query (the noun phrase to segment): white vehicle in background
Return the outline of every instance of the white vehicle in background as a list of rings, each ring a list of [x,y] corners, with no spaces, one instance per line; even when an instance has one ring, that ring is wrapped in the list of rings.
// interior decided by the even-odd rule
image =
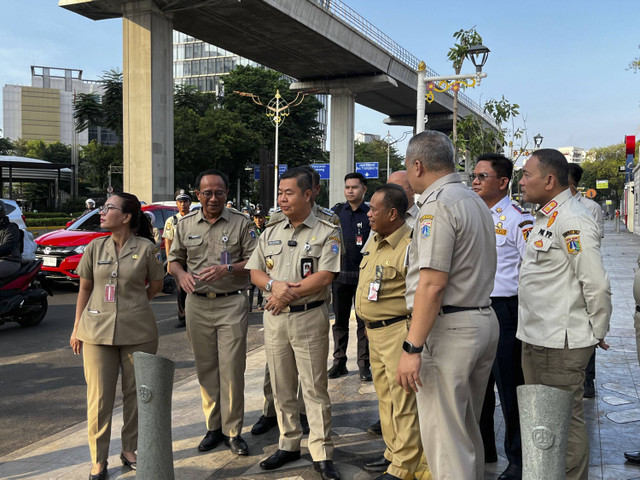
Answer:
[[[24,232],[24,244],[22,256],[23,259],[31,260],[35,260],[36,245],[32,234],[27,229],[25,222],[25,216],[23,215],[20,207],[15,200],[7,199],[2,199],[2,200],[6,207],[8,218],[14,223]]]

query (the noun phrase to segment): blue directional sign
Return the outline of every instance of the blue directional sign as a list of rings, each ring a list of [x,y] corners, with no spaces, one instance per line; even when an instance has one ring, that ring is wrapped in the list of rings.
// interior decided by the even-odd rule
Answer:
[[[356,162],[356,173],[361,173],[365,178],[369,178],[378,179],[378,162]]]
[[[256,181],[260,180],[260,166],[258,165],[254,165],[254,180]],[[280,164],[278,165],[279,169],[279,175],[281,175],[285,172],[286,172],[288,168],[288,164]]]
[[[330,178],[330,164],[326,163],[322,164],[316,164],[318,163],[314,164],[310,164],[320,175],[320,179],[329,180]]]

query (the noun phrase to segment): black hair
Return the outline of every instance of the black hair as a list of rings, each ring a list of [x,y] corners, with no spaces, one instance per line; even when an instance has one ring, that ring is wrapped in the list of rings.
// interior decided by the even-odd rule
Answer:
[[[280,176],[280,181],[285,179],[294,178],[296,179],[298,187],[301,189],[302,193],[308,190],[312,190],[313,186],[313,181],[311,173],[307,169],[303,167],[293,167],[295,168],[289,169]]]
[[[537,158],[539,162],[539,168],[543,174],[552,174],[557,178],[559,185],[564,187],[568,186],[568,180],[569,168],[568,163],[564,155],[556,149],[541,149],[534,152],[532,156]]]
[[[123,192],[114,194],[114,195],[122,200],[122,213],[131,215],[131,220],[129,224],[131,231],[137,236],[145,238],[155,243],[152,227],[150,220],[141,210],[141,205],[137,197],[132,194]]]
[[[488,161],[491,163],[491,167],[496,173],[500,177],[507,177],[510,181],[512,177],[513,167],[513,163],[503,155],[495,153],[486,153],[488,154],[483,154],[477,157],[476,163],[482,161]]]
[[[320,184],[320,175],[318,171],[316,169],[309,165],[304,165],[300,167],[304,169],[307,171],[311,174],[313,183],[313,187],[314,187]]]
[[[396,208],[399,218],[404,219],[408,208],[408,199],[405,190],[400,186],[396,184],[386,183],[377,189],[375,193],[383,192],[383,202],[387,209]]]
[[[575,163],[568,163],[568,172],[569,178],[573,180],[574,181],[576,186],[578,185],[583,175],[583,170],[581,166]]]
[[[360,173],[356,172],[352,172],[345,175],[344,179],[345,183],[347,179],[358,179],[363,186],[367,186],[367,180],[365,176]]]
[[[229,191],[229,180],[228,176],[224,173],[216,169],[208,169],[199,173],[196,179],[195,184],[196,188],[199,190],[201,181],[204,176],[213,175],[219,176],[223,181],[225,185],[225,189]]]

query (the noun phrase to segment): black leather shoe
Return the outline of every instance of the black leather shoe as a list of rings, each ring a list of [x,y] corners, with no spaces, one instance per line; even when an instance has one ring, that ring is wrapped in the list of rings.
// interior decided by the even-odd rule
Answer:
[[[522,476],[522,467],[514,464],[510,464],[507,468],[498,478],[498,480],[521,480]]]
[[[183,328],[187,327],[186,326],[186,323],[184,319],[183,320],[179,320],[179,321],[175,326],[176,329]]]
[[[281,467],[287,463],[295,461],[300,459],[300,451],[290,451],[282,450],[278,449],[276,452],[266,459],[259,464],[262,469],[267,470],[271,470],[276,469]]]
[[[340,480],[340,475],[332,460],[323,460],[325,461],[314,462],[314,469],[321,474],[323,480]]]
[[[359,376],[361,381],[372,381],[372,375],[369,367],[360,367],[359,370]]]
[[[239,434],[238,436],[225,438],[224,443],[231,451],[233,453],[240,456],[245,456],[249,455],[248,447],[246,443]]]
[[[381,475],[375,478],[374,480],[403,480],[399,477],[397,477],[385,472]]]
[[[630,462],[636,464],[640,464],[640,451],[633,451],[629,452],[624,452],[624,457]]]
[[[300,414],[300,419],[301,427],[303,434],[309,434],[310,430],[308,419],[306,415],[307,414]]]
[[[368,461],[364,462],[364,469],[370,472],[386,472],[387,468],[391,463],[391,461],[387,460],[384,456],[380,456]]]
[[[267,432],[277,425],[277,417],[267,417],[263,415],[259,419],[252,427],[251,432],[254,435],[259,435],[263,434]]]
[[[128,467],[132,470],[136,470],[137,468],[137,462],[134,461],[134,462],[129,461],[124,455],[123,452],[121,452],[120,457],[123,466],[127,466]]]
[[[368,428],[367,432],[371,434],[378,435],[382,435],[381,424],[379,419],[378,421],[373,424]]]
[[[349,373],[345,365],[333,365],[328,371],[328,377],[332,379],[338,378]]]
[[[595,396],[595,388],[594,381],[592,380],[585,380],[584,385],[584,386],[583,398],[588,398],[588,399],[596,397]]]
[[[108,462],[105,462],[105,465],[103,469],[100,473],[94,475],[90,474],[89,475],[89,480],[106,480],[108,476]]]
[[[197,448],[200,451],[208,451],[213,449],[217,447],[221,443],[225,440],[225,436],[222,433],[221,428],[213,431],[208,431],[207,433]]]

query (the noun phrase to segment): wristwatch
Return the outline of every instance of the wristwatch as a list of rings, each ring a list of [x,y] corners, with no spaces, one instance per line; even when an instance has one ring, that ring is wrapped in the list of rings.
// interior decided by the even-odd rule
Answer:
[[[231,272],[232,270],[233,272],[234,268],[232,264],[228,264],[227,267],[227,271]]]
[[[272,288],[272,285],[274,281],[274,279],[271,279],[265,286],[265,291],[270,292]]]
[[[421,353],[423,349],[423,346],[418,347],[414,346],[411,342],[405,340],[403,343],[403,350],[408,353],[410,354],[414,354]]]

